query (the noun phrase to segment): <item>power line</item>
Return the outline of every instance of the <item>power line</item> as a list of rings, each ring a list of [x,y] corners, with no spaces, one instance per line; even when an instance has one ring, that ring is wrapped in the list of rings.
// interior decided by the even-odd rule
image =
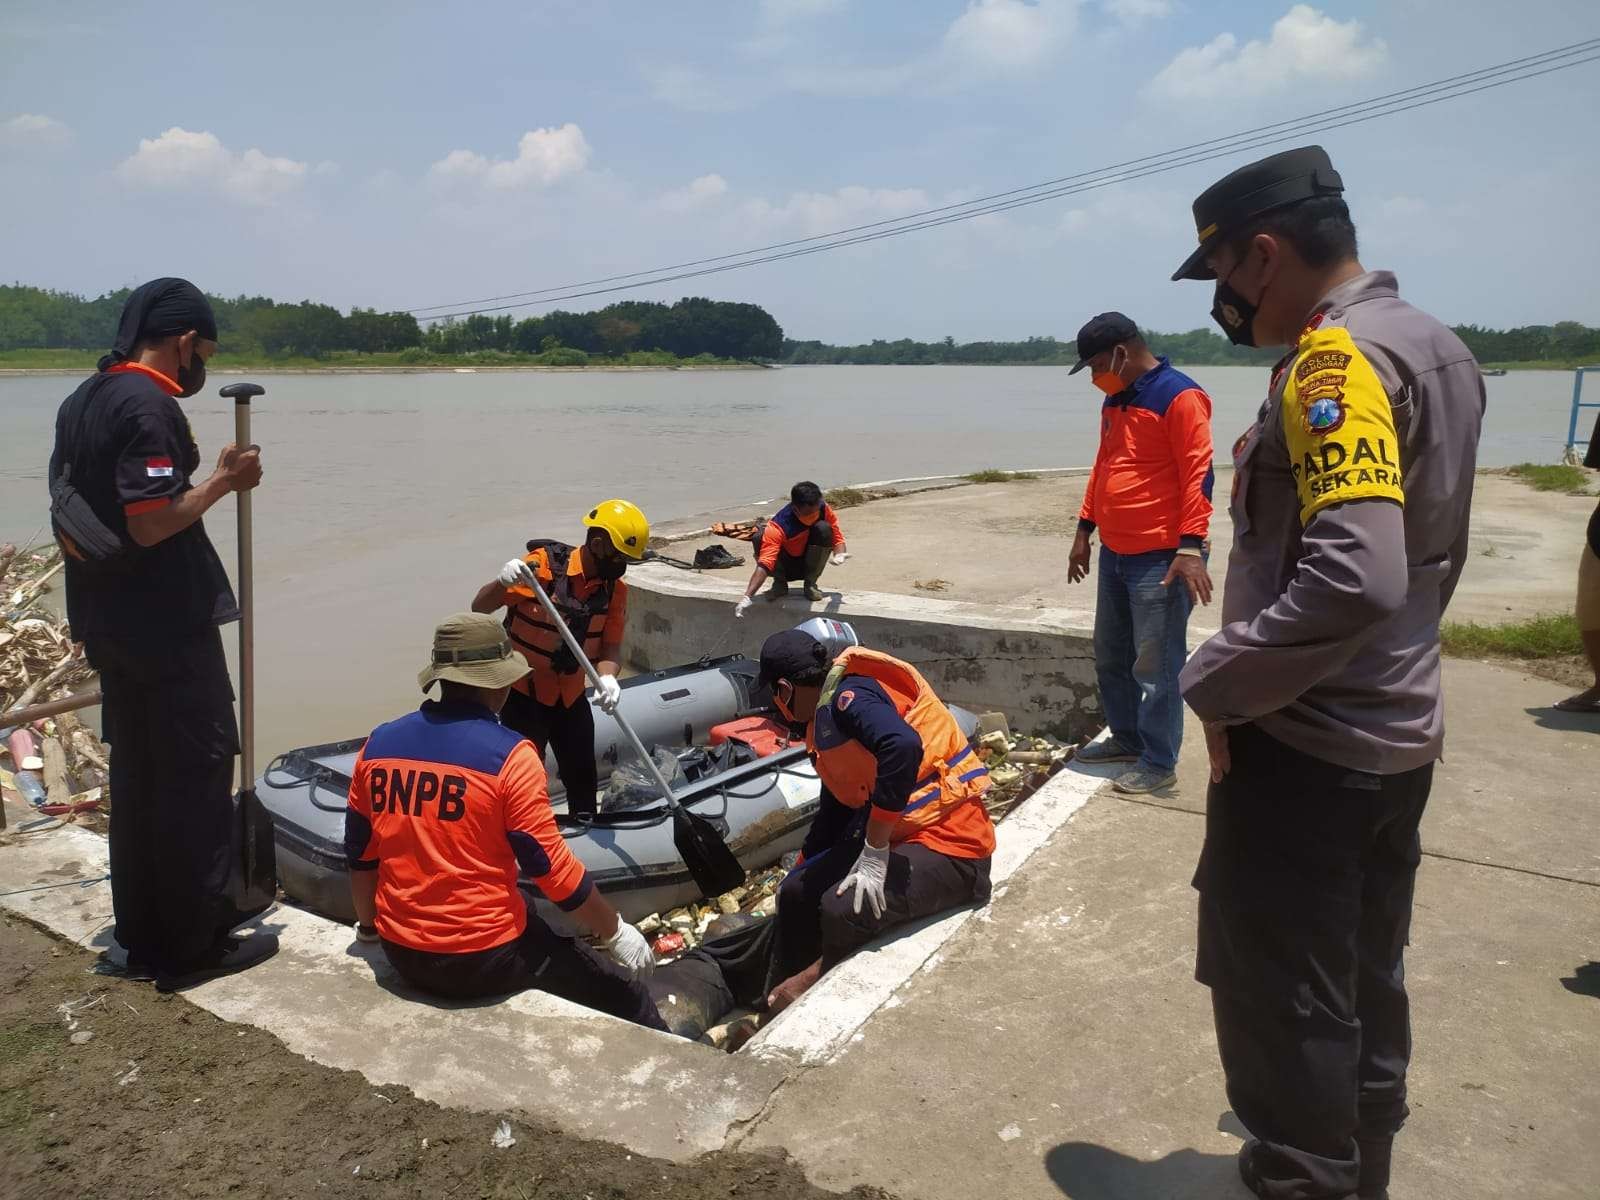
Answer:
[[[1029,206],[1210,161],[1318,133],[1375,120],[1600,60],[1600,38],[1594,38],[1395,92],[1101,168],[969,200],[808,237],[682,263],[539,290],[407,310],[436,319],[448,319],[634,290],[856,245]]]
[[[1196,151],[1312,122],[1323,121],[1430,92],[1509,73],[1525,66],[1539,65],[1600,48],[1600,38],[1595,38],[1391,93],[1182,147],[1125,161],[1118,164],[976,198],[820,234],[716,256],[535,290],[415,308],[404,311],[419,313],[535,297],[702,266],[841,237],[852,233],[897,225],[937,214],[957,211],[1077,181],[1081,181]]]

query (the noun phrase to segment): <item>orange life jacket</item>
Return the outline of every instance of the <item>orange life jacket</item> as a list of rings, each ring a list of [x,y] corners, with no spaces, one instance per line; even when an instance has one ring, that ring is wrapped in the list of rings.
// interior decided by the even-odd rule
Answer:
[[[555,540],[529,540],[526,560],[590,660],[598,660],[614,602],[620,608],[619,590],[626,587],[620,580],[589,580],[581,571],[575,547]],[[588,682],[578,662],[565,645],[548,614],[529,589],[519,585],[509,589],[505,627],[513,643],[526,655],[533,671],[513,687],[547,705],[571,705],[583,695]]]
[[[855,646],[839,655],[825,685],[817,711],[807,729],[807,740],[820,778],[835,798],[851,809],[867,805],[876,784],[878,762],[865,746],[838,730],[832,702],[841,680],[848,675],[862,675],[880,684],[901,716],[923,741],[923,756],[916,783],[890,836],[891,844],[916,843],[956,858],[984,858],[994,853],[994,828],[982,800],[991,780],[949,711],[917,669],[889,655]]]

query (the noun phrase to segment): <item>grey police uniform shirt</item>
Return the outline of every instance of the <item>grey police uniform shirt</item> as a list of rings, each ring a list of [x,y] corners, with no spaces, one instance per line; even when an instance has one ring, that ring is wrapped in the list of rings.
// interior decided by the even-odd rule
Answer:
[[[1435,761],[1444,746],[1438,626],[1466,561],[1471,496],[1485,396],[1479,368],[1464,343],[1442,324],[1399,298],[1393,274],[1376,270],[1347,281],[1329,293],[1294,349],[1278,365],[1257,422],[1234,447],[1235,475],[1230,511],[1234,527],[1219,633],[1198,648],[1181,674],[1184,699],[1206,722],[1252,723],[1295,750],[1350,769],[1390,775]]]

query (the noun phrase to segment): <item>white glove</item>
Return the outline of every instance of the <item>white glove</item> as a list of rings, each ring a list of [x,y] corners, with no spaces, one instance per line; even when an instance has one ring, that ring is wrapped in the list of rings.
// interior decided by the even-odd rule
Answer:
[[[498,576],[499,581],[503,586],[510,588],[523,583],[526,565],[522,559],[511,559],[501,569]]]
[[[355,934],[357,942],[370,944],[379,942],[381,939],[375,927],[365,927],[359,921],[355,925]]]
[[[596,701],[602,711],[608,714],[614,713],[620,701],[622,691],[619,681],[613,676],[606,675],[601,677],[596,690]]]
[[[863,896],[867,896],[874,918],[882,918],[885,906],[885,887],[890,849],[886,846],[880,849],[864,843],[862,851],[855,864],[836,890],[836,896],[843,896],[850,887],[854,886],[853,913],[861,914]]]
[[[745,595],[740,599],[736,605],[734,615],[736,619],[742,619],[753,603],[752,599],[749,595]]]
[[[842,566],[848,559],[851,555],[846,551],[840,551],[830,556],[830,561],[833,566]]]
[[[619,918],[616,933],[604,943],[606,950],[614,960],[636,978],[654,971],[656,962],[654,953],[642,933],[635,927]]]

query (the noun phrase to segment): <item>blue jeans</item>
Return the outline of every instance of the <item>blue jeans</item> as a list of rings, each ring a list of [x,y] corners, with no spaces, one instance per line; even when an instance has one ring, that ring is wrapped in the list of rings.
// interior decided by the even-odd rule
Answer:
[[[1101,545],[1094,641],[1099,694],[1113,739],[1140,756],[1139,766],[1168,772],[1175,768],[1181,743],[1184,714],[1178,678],[1186,656],[1186,624],[1194,603],[1181,579],[1163,588],[1162,582],[1176,554],[1168,550],[1121,556]]]

